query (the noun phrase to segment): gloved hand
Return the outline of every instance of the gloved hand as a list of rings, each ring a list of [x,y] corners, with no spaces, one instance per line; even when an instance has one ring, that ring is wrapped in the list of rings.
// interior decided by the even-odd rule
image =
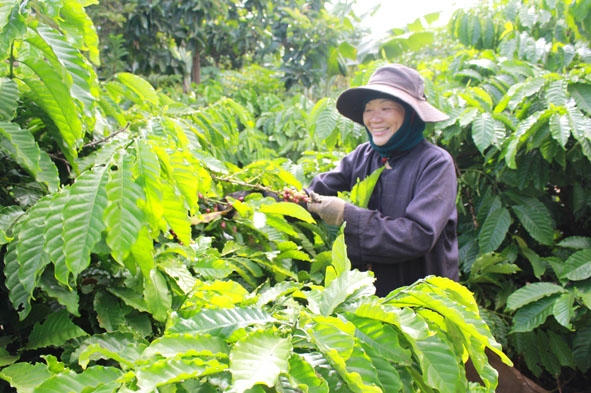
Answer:
[[[333,196],[324,196],[310,191],[309,194],[310,199],[307,206],[309,212],[318,214],[327,224],[340,226],[344,220],[344,210],[346,203],[344,200]]]

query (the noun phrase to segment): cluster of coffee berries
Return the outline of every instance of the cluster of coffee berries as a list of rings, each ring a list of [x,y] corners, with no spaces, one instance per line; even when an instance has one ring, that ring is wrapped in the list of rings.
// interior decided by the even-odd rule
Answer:
[[[281,195],[284,201],[292,202],[297,203],[304,203],[309,201],[309,198],[305,191],[299,191],[292,188],[286,187],[285,186],[281,194]]]

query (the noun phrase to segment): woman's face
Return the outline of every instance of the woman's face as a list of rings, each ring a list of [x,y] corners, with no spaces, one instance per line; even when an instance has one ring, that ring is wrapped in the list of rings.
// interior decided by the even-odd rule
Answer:
[[[363,114],[363,122],[371,134],[375,145],[381,146],[387,143],[403,124],[405,117],[405,109],[403,105],[393,100],[381,98],[370,100],[366,105]]]

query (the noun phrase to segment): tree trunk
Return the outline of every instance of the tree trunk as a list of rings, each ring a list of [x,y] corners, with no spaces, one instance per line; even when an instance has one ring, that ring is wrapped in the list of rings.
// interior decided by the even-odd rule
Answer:
[[[200,54],[199,50],[195,49],[193,53],[193,59],[191,73],[191,77],[192,81],[196,84],[200,84],[201,81],[200,76]]]

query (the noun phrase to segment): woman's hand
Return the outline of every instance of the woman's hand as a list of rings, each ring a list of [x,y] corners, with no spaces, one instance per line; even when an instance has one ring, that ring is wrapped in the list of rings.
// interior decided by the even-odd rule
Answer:
[[[309,195],[310,199],[307,204],[307,207],[309,212],[318,214],[327,224],[340,226],[344,220],[344,208],[346,203],[344,200],[334,196],[326,196],[317,194],[310,190]]]

